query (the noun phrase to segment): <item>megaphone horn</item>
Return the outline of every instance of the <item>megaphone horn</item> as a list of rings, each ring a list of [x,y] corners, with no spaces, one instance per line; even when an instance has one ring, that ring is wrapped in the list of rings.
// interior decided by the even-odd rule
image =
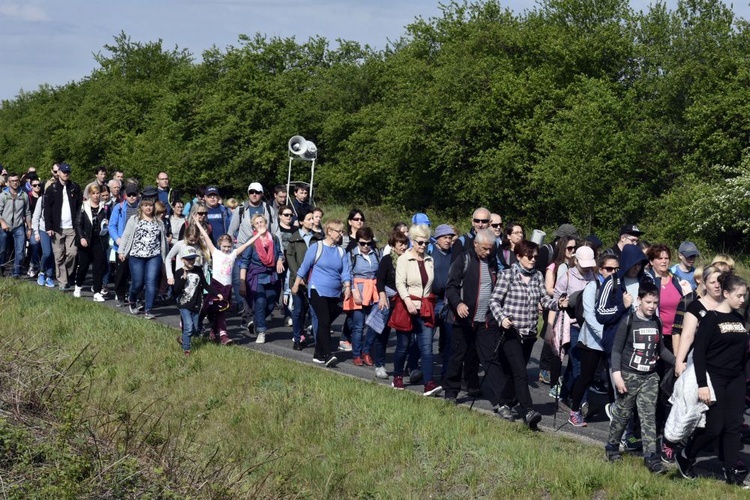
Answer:
[[[307,141],[301,136],[297,135],[292,137],[289,141],[288,146],[290,152],[295,155],[302,155],[306,150],[306,145]]]
[[[315,159],[317,156],[317,148],[314,143],[310,141],[306,141],[304,150],[301,155],[306,159]]]

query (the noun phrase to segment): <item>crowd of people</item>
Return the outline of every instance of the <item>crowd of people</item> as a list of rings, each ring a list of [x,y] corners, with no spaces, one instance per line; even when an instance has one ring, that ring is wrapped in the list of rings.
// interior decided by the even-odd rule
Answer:
[[[606,394],[610,429],[605,449],[607,459],[617,463],[623,450],[642,450],[646,467],[653,473],[665,473],[672,462],[687,480],[697,477],[693,467],[697,454],[717,441],[726,482],[743,486],[747,470],[739,457],[747,390],[748,334],[744,313],[748,284],[733,272],[734,261],[721,254],[704,267],[694,267],[700,250],[688,240],[679,246],[675,265],[669,245],[645,243],[638,225],[623,225],[617,243],[606,249],[595,234],[582,238],[571,224],[562,224],[545,245],[539,230],[528,237],[524,226],[481,207],[473,211],[470,230],[460,236],[451,224],[433,225],[424,212],[396,224],[381,246],[361,210],[352,208],[346,220],[323,219],[323,210],[308,203],[308,185],[276,186],[268,198],[260,182],[248,185],[247,200],[222,199],[218,187],[206,186],[185,200],[170,189],[168,172],[160,171],[151,187],[99,166],[84,189],[70,179],[72,167],[62,163],[53,165],[49,179],[43,181],[32,168],[21,176],[9,172],[0,199],[0,258],[4,275],[35,278],[38,285],[72,292],[79,299],[90,283],[93,301],[102,302],[111,297],[133,314],[153,320],[155,303],[173,300],[180,313],[182,333],[178,340],[185,355],[190,356],[192,340],[204,334],[224,346],[232,343],[226,317],[237,313],[256,343],[265,343],[271,314],[279,305],[295,351],[314,346],[313,362],[330,367],[342,361],[339,351],[350,351],[353,365],[373,367],[375,378],[389,379],[396,390],[421,382],[424,396],[439,396],[456,403],[460,392],[489,400],[498,416],[536,429],[542,417],[530,395],[528,373],[533,347],[540,337],[545,340],[539,365],[539,380],[550,385],[550,396],[570,407],[569,422],[573,427],[586,427],[585,407],[590,393]],[[340,339],[333,341],[331,324],[342,314],[346,317]],[[396,346],[389,371],[385,349],[394,330]],[[435,354],[441,356],[441,373],[435,374]]]

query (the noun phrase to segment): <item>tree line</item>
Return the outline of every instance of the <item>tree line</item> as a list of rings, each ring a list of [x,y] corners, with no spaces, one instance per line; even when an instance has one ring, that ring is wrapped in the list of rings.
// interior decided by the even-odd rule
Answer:
[[[160,42],[138,42],[121,33],[95,57],[98,67],[81,80],[58,87],[46,85],[0,104],[0,161],[18,171],[32,165],[46,171],[53,161],[67,161],[83,181],[97,164],[125,169],[126,174],[149,179],[166,167],[174,185],[187,191],[198,185],[212,183],[237,192],[253,180],[268,186],[287,180],[287,140],[298,133],[317,143],[316,200],[349,204],[387,204],[413,211],[427,208],[463,220],[475,206],[486,205],[501,212],[505,220],[519,219],[529,227],[549,227],[565,220],[609,238],[623,222],[637,222],[654,238],[674,244],[688,238],[715,249],[743,251],[750,212],[747,144],[750,133],[750,29],[719,0],[683,0],[672,10],[658,2],[636,13],[625,0],[544,0],[524,13],[513,13],[494,0],[445,4],[439,17],[415,20],[400,38],[379,51],[355,41],[337,40],[336,48],[320,36],[301,43],[291,38],[240,35],[237,45],[204,51],[199,60],[186,49],[165,49]],[[296,169],[292,178],[308,179],[308,165]]]

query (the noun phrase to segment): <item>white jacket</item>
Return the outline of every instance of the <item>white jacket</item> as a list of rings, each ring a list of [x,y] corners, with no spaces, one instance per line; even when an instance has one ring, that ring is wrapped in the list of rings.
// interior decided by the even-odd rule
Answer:
[[[699,427],[705,427],[705,413],[710,407],[698,400],[698,387],[693,363],[691,361],[684,372],[676,379],[672,396],[668,400],[672,404],[672,408],[665,424],[664,437],[672,443],[686,442],[695,429]],[[711,396],[712,403],[716,401],[715,393],[710,380],[710,376],[707,372],[707,381]]]

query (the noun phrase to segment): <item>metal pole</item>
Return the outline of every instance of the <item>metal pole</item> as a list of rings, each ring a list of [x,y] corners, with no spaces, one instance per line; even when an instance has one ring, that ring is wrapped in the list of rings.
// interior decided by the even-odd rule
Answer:
[[[315,159],[312,159],[311,174],[309,192],[309,204],[314,207],[313,196],[313,183],[314,179],[315,163]]]

